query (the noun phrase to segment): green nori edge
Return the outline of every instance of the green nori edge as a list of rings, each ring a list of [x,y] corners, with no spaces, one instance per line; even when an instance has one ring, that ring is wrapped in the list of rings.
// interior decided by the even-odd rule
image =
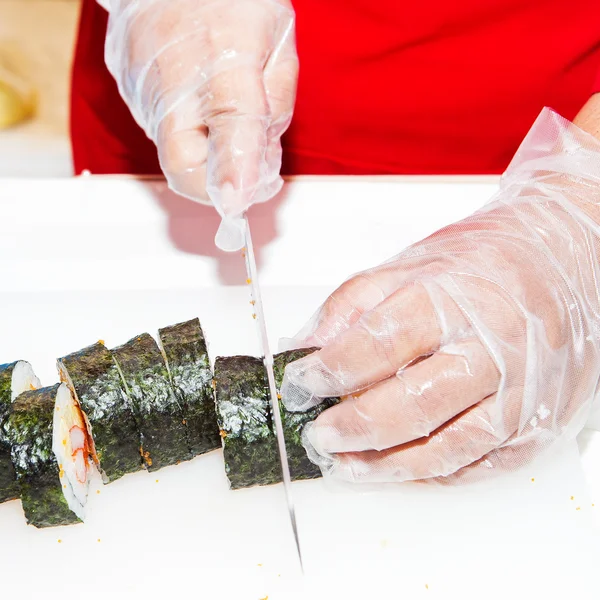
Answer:
[[[8,439],[5,433],[5,426],[11,410],[12,386],[12,376],[14,367],[18,363],[14,362],[13,363],[0,365],[0,503],[1,503],[19,498],[19,491],[15,473],[11,458],[11,447]]]
[[[195,319],[160,329],[159,334],[176,398],[183,408],[183,412],[187,427],[189,449],[194,457],[216,449],[221,446],[212,386],[212,375],[207,348],[199,320]]]
[[[97,343],[59,359],[59,364],[67,371],[77,395],[81,407],[89,422],[97,456],[106,481],[113,481],[128,473],[136,472],[144,467],[140,451],[141,443],[139,430],[117,366],[109,350],[102,343]]]
[[[145,333],[132,339],[125,344],[111,351],[124,377],[128,396],[131,402],[137,424],[141,432],[142,450],[147,469],[153,471],[192,458],[188,445],[186,422],[182,405],[177,402],[163,356],[154,339],[149,334]]]
[[[12,458],[16,473],[23,507],[28,524],[40,528],[67,525],[80,522],[78,518],[69,508],[62,491],[62,486],[59,476],[59,467],[52,449],[53,431],[53,421],[56,395],[59,384],[51,387],[25,392],[19,395],[13,404],[7,427],[7,432],[12,444]]]
[[[267,374],[262,359],[247,356],[217,357],[215,364],[216,398],[217,412],[222,433],[225,468],[232,489],[277,483],[282,480],[281,468],[268,388]],[[291,476],[292,480],[311,479],[321,477],[320,469],[309,460],[301,441],[302,430],[307,423],[314,420],[321,412],[338,402],[338,398],[331,398],[304,412],[290,412],[280,403],[281,415]],[[315,348],[281,353],[274,357],[274,371],[277,388],[281,387],[286,365],[315,351]]]

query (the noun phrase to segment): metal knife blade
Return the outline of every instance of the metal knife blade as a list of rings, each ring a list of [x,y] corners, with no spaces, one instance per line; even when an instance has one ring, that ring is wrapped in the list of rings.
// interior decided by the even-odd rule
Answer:
[[[279,403],[280,402],[277,391],[273,366],[273,356],[270,349],[257,271],[256,262],[247,214],[245,217],[245,235],[246,247],[244,252],[248,277],[247,283],[250,284],[251,288],[262,353],[268,379],[269,391],[282,471],[284,488],[288,506],[288,511],[296,545],[300,566],[303,573],[303,564],[291,485],[291,479]]]

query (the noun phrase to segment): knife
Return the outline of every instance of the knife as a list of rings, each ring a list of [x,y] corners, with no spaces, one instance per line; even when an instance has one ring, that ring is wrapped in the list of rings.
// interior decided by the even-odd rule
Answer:
[[[274,374],[273,363],[273,356],[270,350],[264,313],[250,228],[247,215],[244,215],[245,227],[245,240],[246,246],[243,252],[246,261],[247,277],[247,283],[251,286],[252,302],[254,309],[254,316],[257,322],[259,340],[268,379],[270,398],[282,471],[284,488],[287,501],[289,515],[301,569],[304,573],[294,504],[291,486],[291,479],[279,404],[280,400],[277,391]]]

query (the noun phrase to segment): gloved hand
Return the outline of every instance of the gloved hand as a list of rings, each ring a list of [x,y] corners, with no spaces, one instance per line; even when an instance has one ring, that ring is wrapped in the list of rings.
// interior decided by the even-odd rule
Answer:
[[[597,223],[600,204],[600,141],[546,109],[532,128],[501,181],[500,191],[484,208],[462,222],[447,227],[380,266],[353,277],[332,294],[293,344],[297,346],[321,346],[319,351],[287,366],[282,392],[284,405],[291,410],[304,410],[326,396],[341,396],[343,402],[323,412],[304,432],[304,443],[311,458],[326,474],[345,481],[378,483],[423,480],[454,482],[521,466],[558,439],[575,436],[583,427],[597,391],[600,375],[600,228]]]
[[[295,47],[294,14],[290,0],[98,0],[110,13],[105,51],[106,63],[136,121],[157,145],[160,163],[170,187],[176,192],[193,200],[213,203],[225,222],[215,240],[222,249],[235,250],[242,246],[239,217],[251,204],[271,199],[281,188],[281,136],[290,124],[295,99],[298,65]]]

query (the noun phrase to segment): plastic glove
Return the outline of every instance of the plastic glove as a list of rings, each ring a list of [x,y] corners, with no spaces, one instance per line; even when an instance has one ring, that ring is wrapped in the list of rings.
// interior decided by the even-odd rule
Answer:
[[[291,410],[304,410],[326,396],[342,396],[343,402],[323,412],[303,433],[307,453],[325,474],[344,481],[377,483],[422,480],[453,482],[521,466],[558,439],[574,437],[583,427],[597,391],[600,374],[599,226],[589,215],[597,217],[600,204],[600,142],[546,108],[536,122],[501,181],[500,191],[484,208],[462,222],[447,227],[380,266],[353,277],[332,294],[298,338],[295,346],[321,346],[322,350],[287,366],[282,392],[284,404]]]
[[[110,12],[105,52],[107,67],[117,82],[119,90],[137,122],[157,145],[160,163],[172,190],[193,200],[213,203],[224,220],[215,242],[224,250],[236,250],[243,246],[241,215],[251,204],[271,199],[281,188],[281,136],[290,124],[295,98],[298,68],[294,32],[294,14],[290,0],[102,0],[101,4]]]

